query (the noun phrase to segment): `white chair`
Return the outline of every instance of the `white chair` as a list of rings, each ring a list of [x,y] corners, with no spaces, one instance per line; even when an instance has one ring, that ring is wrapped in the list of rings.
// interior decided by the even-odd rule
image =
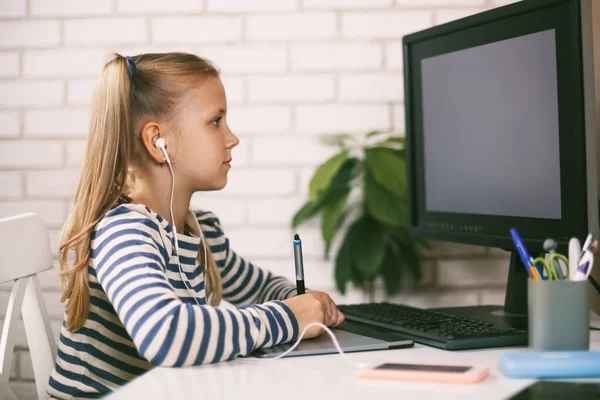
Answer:
[[[47,399],[46,387],[55,362],[57,351],[56,344],[42,296],[37,274],[52,268],[52,255],[50,247],[48,229],[40,217],[32,213],[28,213],[0,219],[0,283],[13,282],[0,342],[0,399],[17,399],[8,384],[12,362],[14,343],[16,334],[15,325],[22,314],[27,340],[32,360],[36,387],[39,399]]]

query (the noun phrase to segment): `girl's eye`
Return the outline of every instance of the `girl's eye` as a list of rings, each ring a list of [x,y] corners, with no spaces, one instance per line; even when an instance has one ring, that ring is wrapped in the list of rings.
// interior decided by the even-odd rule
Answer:
[[[212,123],[217,127],[221,126],[220,125],[220,123],[222,119],[222,117],[218,117],[211,121],[211,123]]]

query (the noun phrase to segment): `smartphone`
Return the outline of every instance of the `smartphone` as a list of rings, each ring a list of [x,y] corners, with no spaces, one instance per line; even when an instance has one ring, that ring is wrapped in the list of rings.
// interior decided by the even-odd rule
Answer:
[[[399,380],[423,381],[438,382],[463,383],[476,383],[486,378],[489,374],[489,367],[482,365],[451,365],[429,364],[395,363],[385,363],[375,367],[366,369],[360,369],[357,374],[359,378],[368,379]]]

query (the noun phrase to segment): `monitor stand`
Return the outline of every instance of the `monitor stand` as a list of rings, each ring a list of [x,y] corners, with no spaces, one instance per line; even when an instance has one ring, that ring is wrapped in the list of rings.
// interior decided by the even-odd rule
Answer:
[[[528,322],[527,315],[527,284],[528,274],[519,257],[518,253],[511,251],[508,278],[504,306],[494,305],[447,308],[433,308],[432,310],[494,323],[495,324],[521,329],[527,329]]]

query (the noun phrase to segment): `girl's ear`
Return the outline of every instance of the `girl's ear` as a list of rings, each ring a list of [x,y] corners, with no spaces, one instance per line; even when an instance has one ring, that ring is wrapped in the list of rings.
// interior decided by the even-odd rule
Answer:
[[[141,133],[141,139],[144,146],[150,157],[155,161],[162,164],[166,162],[164,154],[163,155],[162,150],[155,146],[155,141],[162,136],[160,136],[160,124],[155,122],[146,122],[142,128]],[[165,148],[166,151],[166,145]]]

